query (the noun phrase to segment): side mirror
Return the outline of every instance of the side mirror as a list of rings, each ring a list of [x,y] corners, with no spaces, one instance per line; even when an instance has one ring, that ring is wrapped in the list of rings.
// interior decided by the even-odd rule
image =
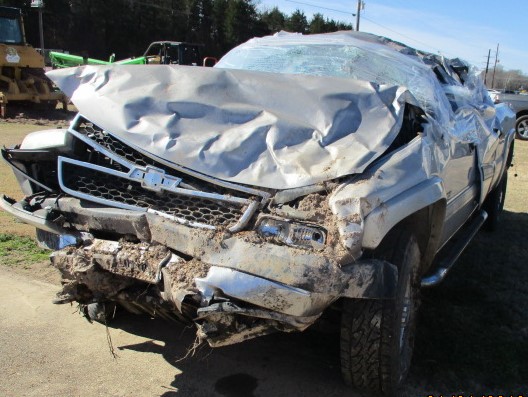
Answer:
[[[213,67],[218,61],[218,59],[214,57],[205,57],[203,60],[203,67]]]

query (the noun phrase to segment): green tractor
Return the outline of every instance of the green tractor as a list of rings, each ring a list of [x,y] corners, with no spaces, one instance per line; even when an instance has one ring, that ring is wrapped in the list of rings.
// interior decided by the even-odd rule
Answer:
[[[54,68],[61,68],[70,67],[88,64],[89,65],[105,65],[114,64],[119,65],[142,64],[171,64],[212,66],[216,63],[216,59],[211,57],[201,58],[201,48],[204,45],[181,42],[167,41],[157,41],[150,44],[143,56],[116,61],[113,54],[108,61],[57,52],[50,52],[50,58]]]

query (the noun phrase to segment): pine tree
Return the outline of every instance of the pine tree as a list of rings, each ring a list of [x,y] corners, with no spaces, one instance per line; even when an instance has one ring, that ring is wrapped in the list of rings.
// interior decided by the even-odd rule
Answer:
[[[266,11],[262,13],[260,18],[266,27],[269,33],[275,33],[285,29],[286,23],[286,17],[276,6],[270,11]]]
[[[291,32],[306,33],[308,32],[308,23],[305,14],[301,10],[297,9],[296,11],[292,13],[290,17],[287,20],[286,25],[286,29]]]

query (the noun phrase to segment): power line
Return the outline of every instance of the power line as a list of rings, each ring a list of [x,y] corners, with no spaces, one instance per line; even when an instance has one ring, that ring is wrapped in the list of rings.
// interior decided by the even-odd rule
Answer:
[[[364,13],[361,17],[382,28],[390,31],[406,38],[413,41],[423,45],[429,48],[435,49],[437,52],[442,53],[442,51],[433,47],[426,43],[422,42],[404,34],[375,22],[371,19],[364,16]],[[328,10],[348,15],[357,16],[357,14],[331,8],[319,6],[314,4],[293,0],[286,0],[287,2],[299,4],[308,6],[320,9]]]
[[[423,42],[405,34],[397,31],[386,26],[380,24],[367,17],[363,14],[361,17],[378,26],[389,31],[406,38],[414,42],[422,45],[437,52],[442,55],[447,55],[451,57],[455,57],[456,55],[449,52],[443,51],[430,45],[430,44]],[[315,8],[327,10],[336,12],[348,15],[357,16],[357,14],[352,13],[341,10],[325,7],[320,6],[313,4],[308,3],[294,0],[285,0],[288,2],[308,6]]]
[[[312,4],[298,1],[290,0],[285,0],[288,2],[304,5],[313,7],[314,8],[322,9],[336,12],[348,15],[356,16],[356,14],[349,12],[344,11],[331,8],[324,7],[317,5]]]
[[[363,18],[378,26],[382,28],[390,31],[408,39],[425,46],[428,48],[436,50],[438,53],[442,53],[449,54],[449,53],[444,51],[444,52],[439,49],[433,47],[429,44],[420,41],[402,33],[395,30],[382,25],[378,23],[373,21],[373,20],[362,15],[362,19]]]
[[[373,20],[364,16],[364,14],[363,13],[362,18],[366,19],[372,23],[382,28],[397,34],[410,40],[420,44],[427,47],[425,48],[427,48],[435,50],[437,52],[442,55],[446,55],[450,57],[458,57],[458,56],[450,52],[441,50],[432,46],[431,45],[421,41],[402,33],[373,21]],[[471,64],[476,65],[479,63],[468,59],[464,59],[470,62]],[[402,3],[398,1],[401,5]]]

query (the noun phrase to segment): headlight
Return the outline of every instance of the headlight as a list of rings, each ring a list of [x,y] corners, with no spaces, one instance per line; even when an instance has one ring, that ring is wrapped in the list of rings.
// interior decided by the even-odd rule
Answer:
[[[322,229],[317,227],[270,217],[264,217],[258,224],[257,231],[263,238],[272,239],[291,246],[317,249],[319,250],[324,248],[326,237],[326,232]]]

